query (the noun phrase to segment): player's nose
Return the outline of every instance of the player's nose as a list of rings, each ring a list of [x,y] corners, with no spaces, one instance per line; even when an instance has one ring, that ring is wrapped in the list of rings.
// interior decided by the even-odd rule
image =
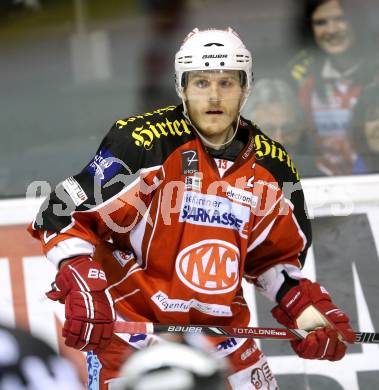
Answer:
[[[220,91],[218,83],[216,81],[212,81],[210,86],[209,93],[209,101],[219,101],[220,99]]]

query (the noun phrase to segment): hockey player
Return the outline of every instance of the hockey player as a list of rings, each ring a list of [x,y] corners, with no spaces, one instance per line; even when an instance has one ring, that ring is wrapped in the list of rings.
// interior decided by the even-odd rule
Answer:
[[[301,269],[312,238],[298,172],[284,148],[266,136],[254,125],[240,116],[240,111],[252,88],[252,56],[235,32],[230,28],[224,30],[192,30],[175,56],[176,89],[183,103],[117,121],[103,140],[95,156],[80,173],[63,181],[44,203],[30,229],[33,236],[40,239],[47,258],[58,267],[55,286],[48,296],[65,304],[66,316],[63,332],[66,345],[88,352],[89,387],[105,389],[117,376],[125,358],[133,348],[141,348],[155,341],[155,336],[113,334],[113,320],[190,324],[248,325],[250,314],[241,289],[242,278],[255,284],[260,292],[276,303],[272,314],[282,325],[313,330],[304,340],[291,343],[295,351],[302,358],[337,360],[344,356],[347,342],[353,341],[354,335],[347,316],[337,308],[324,288],[302,276]],[[252,339],[219,339],[218,355],[228,357],[235,370],[227,379],[234,390],[249,386],[261,389],[276,389],[277,385],[264,356]]]

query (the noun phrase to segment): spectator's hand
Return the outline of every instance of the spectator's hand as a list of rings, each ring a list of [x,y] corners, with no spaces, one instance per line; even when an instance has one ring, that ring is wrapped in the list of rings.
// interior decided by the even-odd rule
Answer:
[[[346,343],[353,343],[355,340],[355,334],[349,323],[349,317],[334,305],[329,294],[322,286],[307,279],[301,279],[299,284],[287,292],[276,307],[272,311],[272,313],[279,323],[289,328],[298,328],[311,331],[305,339],[301,340],[292,341],[291,344],[295,352],[301,357],[307,359],[323,359],[334,361],[342,359],[346,352]]]
[[[86,256],[79,256],[65,263],[56,275],[55,284],[57,288],[46,293],[47,297],[65,304],[65,313],[66,319],[63,329],[62,334],[65,339],[65,344],[74,348],[86,351],[92,350],[97,351],[103,349],[110,343],[113,332],[113,324],[115,319],[115,315],[112,298],[107,290],[107,282],[105,274],[100,265]]]

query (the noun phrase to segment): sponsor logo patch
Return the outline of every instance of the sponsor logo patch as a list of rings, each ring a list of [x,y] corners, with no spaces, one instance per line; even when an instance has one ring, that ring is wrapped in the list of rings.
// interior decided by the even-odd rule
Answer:
[[[98,152],[93,159],[88,165],[86,169],[96,180],[98,183],[102,184],[106,181],[113,177],[120,170],[122,166],[120,160],[113,156],[111,152],[106,149],[103,149]]]
[[[202,178],[198,175],[194,174],[196,175],[190,176],[186,176],[185,179],[185,188],[188,190],[200,191],[201,189]]]
[[[185,119],[170,121],[166,115],[167,113],[176,109],[176,106],[169,106],[154,111],[132,117],[125,120],[119,120],[115,123],[118,129],[122,129],[126,126],[132,126],[131,123],[142,124],[141,126],[136,126],[131,133],[131,135],[137,147],[142,147],[147,150],[152,149],[156,140],[162,137],[181,136],[192,133]],[[150,117],[161,118],[162,120],[153,123],[148,120]]]
[[[97,356],[91,351],[90,350],[87,354],[87,361],[88,383],[88,389],[93,390],[99,389],[100,387],[100,371],[102,367],[101,363]]]
[[[195,291],[207,294],[219,294],[226,293],[235,289],[239,281],[239,265],[240,253],[237,247],[225,241],[219,240],[205,240],[183,249],[178,255],[176,261],[176,271],[181,281],[187,286]]]
[[[199,159],[198,161],[198,155],[196,150],[186,150],[181,152],[182,162],[182,171],[183,175],[191,175],[197,172],[198,172],[199,167],[198,166]]]
[[[258,197],[250,192],[245,190],[234,187],[233,187],[229,185],[226,192],[227,197],[233,201],[234,201],[251,206],[252,208],[256,208],[256,207],[258,203]]]
[[[78,206],[88,199],[88,197],[85,192],[77,181],[77,180],[72,177],[69,177],[61,183],[63,187],[71,198],[76,206]]]
[[[120,267],[124,267],[130,260],[134,258],[133,253],[131,252],[125,252],[120,250],[116,250],[112,252],[112,253],[114,257],[119,263],[122,266]]]
[[[251,377],[251,382],[255,388],[256,389],[277,389],[276,382],[274,384],[274,378],[269,366],[267,362],[265,362],[262,366],[261,368],[256,368],[252,370]]]
[[[183,197],[182,205],[179,218],[179,222],[184,222],[197,225],[210,226],[218,228],[224,228],[236,230],[242,234],[245,224],[249,222],[250,214],[250,207],[244,206],[225,198],[213,195],[208,195],[189,191],[185,191]]]
[[[202,59],[206,59],[219,58],[226,58],[228,57],[227,54],[218,54],[206,55],[206,54],[202,56]]]
[[[227,340],[223,341],[218,344],[217,343],[216,349],[219,350],[225,350],[233,348],[237,345],[237,342],[235,338],[228,338]]]
[[[243,361],[247,359],[249,357],[255,352],[257,351],[257,347],[258,346],[254,345],[253,346],[246,349],[240,356],[241,360]]]
[[[168,327],[168,332],[174,332],[193,333],[202,333],[202,329],[201,327],[191,326],[177,326],[173,325]]]
[[[280,189],[277,183],[273,182],[269,182],[262,180],[257,180],[256,183],[256,185],[259,185],[266,186],[271,190],[276,192],[280,190]]]
[[[159,307],[161,311],[168,312],[189,312],[190,309],[195,309],[203,313],[214,316],[221,316],[228,317],[232,316],[232,312],[229,306],[216,304],[212,304],[204,302],[194,299],[187,300],[175,299],[169,298],[166,294],[161,291],[157,291],[151,298],[154,303]]]
[[[256,159],[260,160],[266,157],[278,160],[281,164],[285,164],[294,174],[299,181],[300,179],[299,174],[290,156],[287,151],[283,149],[275,142],[262,134],[257,134],[254,138],[254,146],[256,154]]]

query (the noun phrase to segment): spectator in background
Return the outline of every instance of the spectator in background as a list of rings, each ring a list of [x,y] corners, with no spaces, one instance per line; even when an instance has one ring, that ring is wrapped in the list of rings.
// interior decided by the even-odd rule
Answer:
[[[307,50],[300,53],[291,64],[291,75],[297,83],[300,101],[306,113],[309,126],[313,131],[314,139],[317,150],[317,166],[324,175],[334,175],[351,174],[356,157],[350,134],[352,110],[365,86],[373,80],[374,70],[373,59],[374,53],[370,51],[368,32],[365,27],[361,4],[357,2],[354,9],[350,8],[345,0],[307,0],[305,8],[305,17],[306,27],[301,36],[312,37],[313,43],[307,46]]]
[[[261,128],[263,132],[276,141],[282,144],[288,151],[302,175],[313,176],[320,174],[315,167],[314,156],[314,150],[308,135],[305,131],[304,117],[294,92],[288,83],[279,79],[261,79],[256,84],[254,88],[254,94],[250,95],[242,114],[246,118],[257,124]]]
[[[379,173],[379,83],[377,82],[367,87],[364,91],[357,105],[356,105],[352,122],[354,145],[358,154],[357,160],[354,166],[354,173]]]

